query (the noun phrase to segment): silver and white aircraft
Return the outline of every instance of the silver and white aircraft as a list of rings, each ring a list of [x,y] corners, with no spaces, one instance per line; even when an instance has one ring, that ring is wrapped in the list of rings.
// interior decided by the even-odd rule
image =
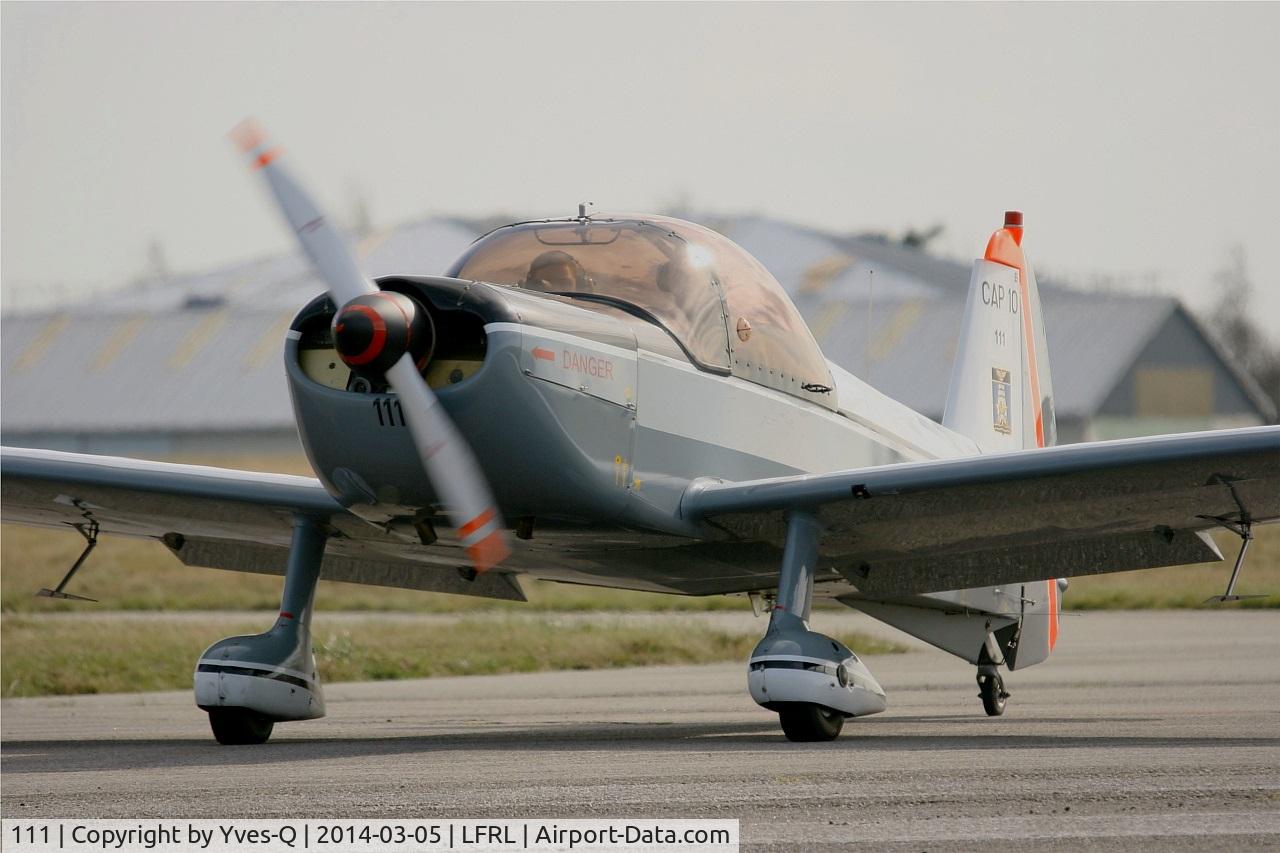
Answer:
[[[217,641],[196,662],[195,695],[220,743],[262,743],[276,722],[321,718],[325,705],[309,637],[313,597],[318,578],[520,600],[519,574],[563,582],[698,595],[746,593],[771,611],[767,631],[748,661],[747,683],[754,701],[776,713],[790,740],[831,740],[847,718],[884,710],[885,692],[852,650],[808,628],[815,596],[853,606],[973,663],[986,713],[1002,714],[1007,696],[999,668],[1020,669],[1046,660],[1059,637],[1059,599],[1068,576],[1222,559],[1207,531],[1224,526],[1242,537],[1241,551],[1224,598],[1231,597],[1253,524],[1280,519],[1280,426],[1055,447],[1053,398],[1036,280],[1022,251],[1022,215],[1010,213],[974,267],[942,425],[882,395],[825,358],[783,289],[757,261],[727,239],[696,224],[655,216],[580,216],[509,225],[478,239],[443,277],[396,276],[370,281],[257,127],[246,123],[234,133],[329,290],[300,309],[287,334],[284,362],[300,435],[317,479],[27,449],[2,450],[4,520],[81,531],[92,546],[99,533],[155,538],[186,564],[285,575],[279,618],[266,633]]]

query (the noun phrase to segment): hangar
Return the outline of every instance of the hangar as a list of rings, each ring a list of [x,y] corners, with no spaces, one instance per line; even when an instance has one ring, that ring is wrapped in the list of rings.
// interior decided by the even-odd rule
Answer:
[[[301,257],[290,252],[122,290],[111,298],[0,317],[3,383],[0,387],[0,436],[5,444],[113,454],[187,457],[300,452],[280,363],[283,333],[298,308],[323,289]],[[829,358],[927,416],[940,420],[968,281],[969,267],[880,237],[835,235],[761,216],[693,217],[731,237],[765,264],[788,290]],[[1269,423],[1276,417],[1269,400],[1185,307],[1171,297],[1086,293],[1041,282],[1061,441],[1067,442]],[[356,244],[363,264],[374,275],[402,272],[439,273],[493,223],[440,217],[427,219],[368,236]]]

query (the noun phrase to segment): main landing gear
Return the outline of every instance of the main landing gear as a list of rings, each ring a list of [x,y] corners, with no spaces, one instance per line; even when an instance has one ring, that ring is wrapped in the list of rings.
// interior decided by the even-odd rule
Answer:
[[[309,623],[326,540],[322,522],[313,518],[297,516],[294,525],[279,616],[271,629],[259,635],[231,637],[217,642],[202,654],[195,672],[196,705],[208,713],[215,740],[224,745],[262,744],[268,740],[276,722],[312,719],[324,716],[324,702],[312,648]]]
[[[749,660],[748,685],[753,699],[760,705],[777,713],[786,739],[799,742],[832,741],[840,734],[845,718],[881,712],[886,708],[884,691],[854,653],[839,642],[810,630],[808,626],[821,527],[814,516],[805,510],[790,513],[777,597],[765,636],[756,647]]]

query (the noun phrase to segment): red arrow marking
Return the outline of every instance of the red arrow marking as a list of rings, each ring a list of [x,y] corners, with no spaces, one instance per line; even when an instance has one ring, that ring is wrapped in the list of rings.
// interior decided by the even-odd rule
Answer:
[[[532,354],[536,359],[554,361],[555,359],[555,355],[552,351],[540,348],[535,348],[532,350]]]

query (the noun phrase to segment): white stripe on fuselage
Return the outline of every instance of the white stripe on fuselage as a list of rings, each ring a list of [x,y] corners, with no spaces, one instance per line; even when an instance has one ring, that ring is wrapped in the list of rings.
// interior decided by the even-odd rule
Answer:
[[[501,332],[514,332],[535,337],[553,340],[573,347],[592,350],[615,357],[634,361],[637,354],[635,350],[627,349],[566,333],[523,324],[506,322],[496,322],[485,325],[486,334],[493,334]]]
[[[917,458],[904,446],[893,446],[841,415],[740,378],[706,373],[669,357],[641,351],[639,361],[640,404],[638,410],[638,427],[675,435],[779,463],[793,471],[811,473],[895,462],[888,449],[910,459]],[[644,465],[646,460],[636,459],[637,465]]]

